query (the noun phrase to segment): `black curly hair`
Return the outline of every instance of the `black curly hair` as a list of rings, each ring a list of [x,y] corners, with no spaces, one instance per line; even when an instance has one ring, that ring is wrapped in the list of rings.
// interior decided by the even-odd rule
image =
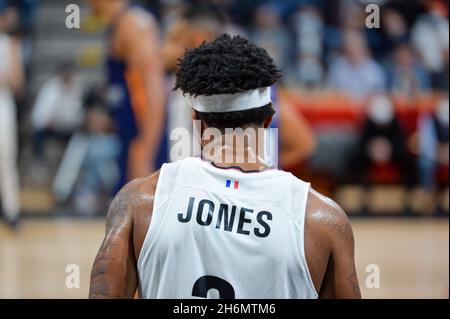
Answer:
[[[200,95],[231,94],[271,86],[281,77],[281,72],[275,65],[272,59],[264,49],[253,44],[239,36],[232,37],[227,34],[222,34],[212,42],[205,42],[197,48],[187,50],[183,58],[178,61],[178,69],[176,73],[176,82],[174,90],[181,89],[183,93],[195,96]],[[267,118],[275,113],[271,103],[264,106],[249,110],[218,113],[196,112],[198,118],[211,127],[215,127],[219,129],[243,127],[254,125],[261,126]]]

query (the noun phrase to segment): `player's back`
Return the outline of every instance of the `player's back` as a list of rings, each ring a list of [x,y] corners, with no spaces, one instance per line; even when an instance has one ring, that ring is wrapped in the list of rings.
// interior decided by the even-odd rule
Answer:
[[[313,298],[317,297],[307,266],[304,249],[304,223],[309,184],[301,181],[289,173],[274,169],[252,172],[245,172],[235,168],[222,169],[198,158],[188,158],[177,162],[164,165],[161,169],[155,195],[152,219],[138,259],[139,288],[142,298],[193,298],[198,297],[219,298]]]

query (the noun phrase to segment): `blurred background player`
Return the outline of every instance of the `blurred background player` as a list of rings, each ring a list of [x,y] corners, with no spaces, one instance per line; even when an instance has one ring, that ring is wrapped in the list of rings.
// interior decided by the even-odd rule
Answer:
[[[5,33],[6,23],[5,12],[0,9],[0,197],[2,204],[2,209],[7,221],[13,226],[17,223],[19,217],[20,207],[19,198],[20,194],[19,175],[17,164],[18,149],[17,126],[15,95],[22,88],[24,79],[21,57],[21,50],[19,42],[14,38]]]
[[[185,50],[196,47],[204,41],[209,41],[215,38],[222,28],[221,21],[221,14],[214,5],[201,4],[197,6],[191,5],[183,5],[173,14],[177,17],[170,24],[166,25],[167,30],[163,47],[163,59],[168,81],[173,88],[175,81],[175,74],[177,67],[177,61],[184,54]],[[168,108],[167,130],[170,134],[174,128],[184,128],[191,132],[193,131],[191,112],[181,91],[174,91],[169,94],[167,104]],[[177,156],[176,158],[170,158],[171,162],[182,158]],[[171,147],[178,140],[170,140]]]
[[[129,180],[137,177],[146,176],[161,165],[164,161],[164,151],[160,151],[162,137],[165,120],[164,102],[166,89],[165,89],[162,69],[158,29],[154,17],[139,7],[131,6],[128,0],[90,0],[90,4],[94,12],[104,20],[108,26],[107,35],[107,55],[106,60],[107,82],[107,102],[110,106],[118,136],[121,143],[121,151],[119,156],[120,178],[118,189]]]

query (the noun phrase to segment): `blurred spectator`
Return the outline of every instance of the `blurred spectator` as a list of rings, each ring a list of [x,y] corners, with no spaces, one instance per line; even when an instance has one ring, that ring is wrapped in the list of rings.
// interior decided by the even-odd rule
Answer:
[[[71,137],[57,173],[53,185],[53,191],[56,199],[60,202],[65,202],[72,194],[76,211],[85,214],[94,214],[103,209],[119,176],[116,158],[120,150],[120,144],[114,133],[112,122],[100,91],[92,88],[84,101],[85,111],[82,128]]]
[[[355,174],[360,182],[395,182],[412,181],[413,177],[409,175],[409,170],[410,166],[406,146],[406,142],[399,122],[396,116],[391,102],[388,97],[381,95],[375,95],[370,100],[368,110],[368,115],[361,133],[356,153],[349,170]]]
[[[315,87],[321,84],[323,73],[323,67],[321,61],[322,55],[323,53],[322,42],[324,27],[320,12],[313,6],[302,6],[293,17],[294,29],[297,40],[297,48],[296,52],[297,64],[297,78],[302,86],[311,87]]]
[[[432,88],[437,91],[439,91],[448,92],[449,86],[449,66],[448,55],[446,55],[445,64],[446,64],[443,70],[432,75]]]
[[[163,0],[163,5],[161,11],[160,22],[163,33],[165,33],[171,28],[173,24],[177,23],[177,22],[182,15],[187,5],[181,0]],[[152,0],[148,2],[153,2]]]
[[[33,25],[37,7],[40,1],[38,0],[0,0],[0,10],[5,9],[7,15],[7,19],[13,19],[9,21],[14,21],[14,23],[10,23],[10,26],[8,32],[19,33],[22,35],[32,32]]]
[[[407,43],[402,43],[397,45],[386,67],[388,85],[388,90],[395,93],[400,93],[406,96],[411,96],[418,92],[422,92],[430,89],[431,85],[429,75],[426,70],[416,58],[415,54]]]
[[[20,208],[19,199],[19,175],[16,159],[18,150],[17,139],[17,128],[16,107],[14,99],[14,93],[18,92],[22,87],[24,83],[24,79],[20,45],[17,40],[7,35],[4,31],[8,26],[4,11],[0,11],[0,196],[2,203],[2,208],[8,222],[15,225],[18,220]]]
[[[74,201],[77,211],[86,214],[93,214],[101,211],[109,199],[109,195],[113,190],[113,186],[117,183],[119,176],[119,170],[116,161],[116,159],[120,151],[120,143],[114,133],[112,121],[108,114],[107,109],[100,100],[93,100],[87,107],[83,136],[88,145],[85,157],[81,166],[81,173],[75,189],[75,194]]]
[[[82,86],[79,80],[75,74],[74,66],[69,63],[64,63],[58,69],[56,74],[44,84],[39,91],[32,111],[31,118],[34,135],[34,150],[36,155],[42,159],[46,141],[50,139],[60,140],[67,142],[70,137],[79,127],[81,123],[83,115],[82,102]]]
[[[330,62],[336,52],[342,48],[346,40],[346,35],[352,33],[361,33],[362,37],[364,37],[366,44],[365,44],[376,58],[378,58],[382,52],[383,46],[382,38],[378,29],[374,28],[367,28],[365,24],[367,15],[365,11],[365,6],[359,4],[355,1],[336,1],[338,4],[338,12],[334,13],[337,18],[337,25],[326,25],[325,39],[326,59]]]
[[[386,81],[384,72],[380,65],[371,57],[365,40],[361,34],[352,32],[345,35],[342,51],[342,55],[335,59],[331,64],[328,76],[328,85],[332,88],[349,94],[355,98],[363,98],[375,92],[383,91],[386,86]]]
[[[295,33],[298,39],[297,44],[297,52],[304,54],[310,54],[316,56],[322,56],[322,35],[324,27],[321,14],[315,6],[301,6],[293,17],[294,27]]]
[[[383,43],[382,54],[384,55],[388,54],[393,51],[398,44],[403,43],[409,40],[408,27],[407,22],[403,16],[398,12],[391,8],[387,8],[383,10],[382,19],[382,25],[380,29],[382,33],[383,39]]]
[[[29,78],[31,67],[30,69],[33,50],[33,44],[32,37],[36,11],[39,0],[4,0],[0,2],[0,8],[5,7],[5,18],[7,21],[7,27],[6,32],[20,39],[22,48],[22,58],[26,76]]]
[[[420,181],[422,187],[426,190],[431,191],[437,186],[436,176],[438,176],[438,169],[441,168],[441,172],[447,172],[443,179],[448,179],[449,157],[449,101],[448,96],[441,98],[435,112],[422,116],[419,120],[419,159]]]
[[[449,23],[446,17],[448,8],[445,8],[440,1],[431,1],[427,3],[427,12],[418,18],[411,31],[412,43],[420,55],[426,68],[431,72],[433,82],[433,86],[441,89],[448,88],[448,77],[445,84],[441,82],[447,77],[442,74],[448,74],[449,44]]]
[[[407,23],[408,30],[413,24],[416,20],[418,16],[424,11],[424,4],[429,0],[415,1],[393,0],[391,0],[386,3],[386,8],[381,9],[392,9],[396,11],[403,16]]]
[[[2,14],[3,18],[3,32],[7,33],[11,35],[17,36],[18,31],[20,26],[20,16],[17,7],[10,5],[12,4],[7,4],[3,10]]]
[[[232,17],[233,23],[244,26],[246,28],[250,28],[252,24],[252,20],[254,17],[254,13],[256,8],[268,2],[267,0],[213,0],[214,4],[216,4],[220,9],[223,12],[231,17]],[[210,2],[210,0],[200,0],[200,2]]]
[[[282,23],[279,9],[274,2],[269,4],[265,4],[257,8],[255,12],[253,29],[250,36],[252,41],[256,44],[266,49],[278,67],[284,71],[288,71],[289,69],[288,62],[289,64],[289,58],[291,54],[290,49],[292,49],[292,40],[286,28]]]

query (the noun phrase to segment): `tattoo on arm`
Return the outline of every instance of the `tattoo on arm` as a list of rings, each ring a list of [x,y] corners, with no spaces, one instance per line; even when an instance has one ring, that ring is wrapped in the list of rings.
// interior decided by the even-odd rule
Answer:
[[[331,245],[330,257],[326,275],[323,284],[323,296],[326,298],[361,298],[360,291],[354,260],[354,238],[352,229],[349,221],[344,211],[340,208],[334,208],[330,213],[324,214],[323,218],[329,230],[328,232]]]
[[[348,277],[349,287],[351,287],[353,295],[358,296],[358,294],[360,298],[360,292],[359,285],[356,272],[354,269],[353,271]]]
[[[127,191],[121,191],[112,202],[107,216],[105,237],[94,262],[91,274],[90,298],[119,298],[132,297],[136,288],[137,279],[135,262],[132,239],[132,213],[131,208],[133,204],[133,199]]]

